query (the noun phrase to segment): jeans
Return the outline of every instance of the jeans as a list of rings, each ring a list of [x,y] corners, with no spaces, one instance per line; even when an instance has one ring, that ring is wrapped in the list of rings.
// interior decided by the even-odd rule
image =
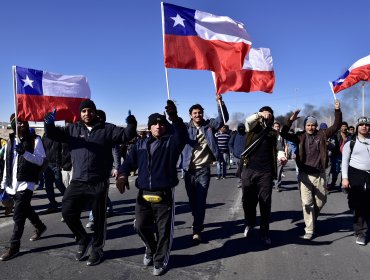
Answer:
[[[227,166],[229,166],[230,161],[230,157],[229,153],[222,153],[222,157],[218,160],[217,165],[217,176],[220,177],[224,177],[226,176],[226,172]]]
[[[56,187],[59,190],[62,195],[64,195],[66,188],[64,184],[63,183],[61,170],[59,168],[55,167],[48,166],[44,172],[44,181],[47,197],[50,203],[49,202],[49,207],[52,208],[57,208],[57,203],[55,197],[54,186],[54,182]]]
[[[185,186],[186,190],[189,200],[190,207],[192,212],[193,219],[193,233],[200,233],[204,228],[204,223],[206,207],[206,200],[208,192],[210,181],[210,168],[211,167],[207,166],[202,168],[185,171]]]

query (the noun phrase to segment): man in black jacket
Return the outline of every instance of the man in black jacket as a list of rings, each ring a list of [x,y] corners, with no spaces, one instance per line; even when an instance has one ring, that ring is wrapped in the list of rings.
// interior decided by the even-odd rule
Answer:
[[[106,231],[106,206],[108,190],[109,187],[108,182],[111,172],[112,146],[117,143],[127,142],[136,135],[136,129],[137,123],[135,117],[131,114],[126,120],[128,124],[126,128],[119,128],[112,124],[101,122],[96,118],[96,107],[93,101],[88,99],[81,102],[80,109],[80,116],[81,118],[79,122],[65,127],[55,127],[55,112],[49,113],[45,116],[45,127],[46,135],[52,140],[68,143],[71,154],[73,172],[71,182],[64,195],[62,203],[62,214],[66,223],[73,233],[79,246],[75,259],[79,261],[83,260],[87,254],[91,242],[92,248],[87,264],[91,266],[99,264],[102,260]],[[95,226],[94,237],[91,241],[80,220],[80,216],[82,209],[86,204],[86,202],[91,202],[93,214],[95,219]]]
[[[173,126],[168,123],[165,116],[157,113],[150,115],[148,121],[148,128],[150,131],[150,136],[146,138],[138,140],[123,163],[120,169],[116,185],[120,192],[123,193],[128,185],[128,178],[130,171],[138,169],[138,177],[135,184],[139,190],[136,202],[135,212],[136,222],[136,228],[140,237],[146,245],[146,250],[143,261],[145,267],[154,263],[153,275],[157,276],[163,274],[168,263],[173,235],[174,219],[174,188],[179,182],[177,175],[177,162],[182,150],[185,145],[187,138],[187,131],[182,119],[178,117],[175,105],[172,101],[168,101],[166,109]],[[157,231],[157,238],[154,236]]]

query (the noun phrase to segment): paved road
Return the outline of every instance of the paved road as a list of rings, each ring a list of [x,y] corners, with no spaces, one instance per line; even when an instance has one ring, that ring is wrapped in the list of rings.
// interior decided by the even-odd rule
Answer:
[[[279,193],[273,192],[271,231],[272,245],[268,247],[260,243],[257,229],[246,239],[242,234],[244,229],[242,209],[240,204],[241,190],[236,187],[236,180],[232,175],[235,169],[230,169],[228,179],[218,181],[212,178],[209,194],[204,238],[208,241],[196,246],[191,243],[191,216],[182,180],[176,190],[176,212],[175,237],[168,272],[161,279],[299,279],[370,279],[370,245],[364,246],[356,245],[352,233],[351,216],[348,210],[346,196],[339,191],[330,193],[327,204],[324,208],[318,223],[318,236],[312,241],[304,241],[298,237],[303,234],[302,214],[293,165],[290,161],[285,171],[283,191]],[[87,267],[85,262],[76,262],[73,258],[76,248],[73,237],[64,223],[60,222],[61,213],[40,216],[48,228],[42,239],[36,242],[27,241],[33,232],[32,226],[27,222],[22,242],[21,255],[7,262],[0,262],[0,280],[13,279],[152,279],[151,268],[143,267],[142,262],[144,247],[132,226],[136,191],[134,187],[124,195],[120,195],[112,183],[110,191],[110,196],[114,204],[115,216],[108,219],[107,241],[105,247],[105,261],[96,267]],[[0,250],[4,249],[12,231],[11,217],[4,218],[3,210],[0,210]],[[45,208],[46,202],[45,191],[35,191],[33,202],[34,207],[39,211]],[[84,212],[82,216],[83,222],[87,222],[88,212]]]

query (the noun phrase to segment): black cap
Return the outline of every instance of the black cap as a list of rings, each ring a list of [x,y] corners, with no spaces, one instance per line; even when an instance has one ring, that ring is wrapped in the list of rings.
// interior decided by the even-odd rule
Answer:
[[[150,131],[151,126],[155,124],[160,123],[166,124],[166,118],[165,116],[158,113],[155,113],[151,114],[148,118],[148,128]]]
[[[80,105],[80,113],[83,109],[87,108],[94,109],[92,110],[96,111],[96,107],[94,102],[92,100],[88,99],[87,99],[83,101],[82,101]]]
[[[260,108],[259,112],[267,111],[271,113],[273,116],[274,113],[271,107],[267,106],[264,106]]]

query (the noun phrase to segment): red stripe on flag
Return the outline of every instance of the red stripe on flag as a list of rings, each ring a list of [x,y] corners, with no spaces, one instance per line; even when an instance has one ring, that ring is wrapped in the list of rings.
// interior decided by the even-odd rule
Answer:
[[[241,92],[249,92],[260,91],[268,93],[272,93],[275,81],[274,71],[243,70],[239,71],[232,71],[224,73],[215,73],[216,81],[217,93],[219,94],[224,93],[228,91]]]
[[[44,117],[46,113],[51,112],[56,108],[56,120],[65,120],[74,122],[80,119],[80,113],[79,108],[80,104],[85,98],[56,97],[54,96],[41,96],[25,94],[17,94],[18,118],[22,120],[29,121],[44,121]]]
[[[333,91],[334,93],[338,93],[340,91],[350,87],[361,81],[370,81],[370,64],[352,69],[348,76],[347,76],[342,84],[337,86],[333,87]]]
[[[238,43],[226,42],[218,40],[205,40],[197,36],[187,36],[165,35],[164,57],[165,67],[170,68],[195,69],[198,70],[210,70],[216,72],[223,72],[242,69],[245,58],[250,49],[250,45],[240,42]]]

